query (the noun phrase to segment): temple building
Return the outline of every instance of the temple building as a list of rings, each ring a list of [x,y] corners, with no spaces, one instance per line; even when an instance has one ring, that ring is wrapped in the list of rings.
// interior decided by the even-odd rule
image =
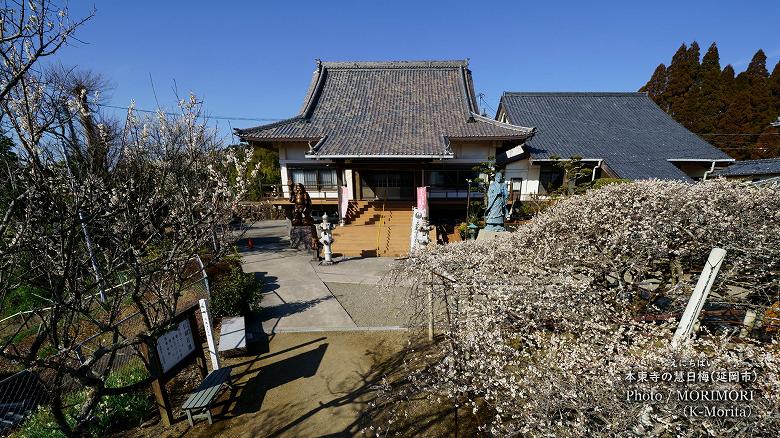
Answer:
[[[592,178],[608,177],[632,180],[647,179],[660,179],[690,181],[704,179],[717,169],[728,165],[735,160],[705,141],[675,121],[651,100],[647,93],[603,92],[505,92],[501,99],[496,118],[502,122],[536,127],[534,135],[524,143],[517,152],[505,158],[506,176],[513,186],[522,186],[522,195],[543,194],[562,185],[563,169],[556,162],[576,157],[592,170]]]
[[[426,187],[428,215],[433,223],[464,217],[469,181],[479,176],[473,167],[505,151],[516,147],[533,134],[534,129],[500,122],[480,115],[468,61],[401,62],[318,62],[300,112],[292,118],[258,127],[237,130],[238,135],[244,142],[278,150],[283,182],[300,182],[305,185],[314,203],[324,204],[323,209],[337,208],[347,225],[335,233],[334,251],[349,255],[399,255],[408,252],[412,207],[418,203],[418,187]],[[286,183],[282,189],[286,198],[288,189]]]
[[[287,120],[235,131],[243,142],[278,151],[282,183],[303,183],[319,210],[337,213],[345,225],[334,232],[334,251],[346,255],[403,255],[409,250],[413,206],[424,206],[433,225],[441,225],[440,233],[451,233],[453,224],[466,220],[468,199],[480,198],[481,192],[468,190],[473,180],[481,176],[473,167],[492,159],[505,173],[512,202],[521,202],[534,195],[543,195],[561,185],[564,171],[556,162],[578,157],[584,165],[593,169],[591,178],[608,177],[630,179],[700,179],[733,160],[671,119],[643,93],[504,93],[495,118],[484,117],[479,111],[468,61],[318,62],[300,112]],[[277,202],[284,205],[289,194],[287,184],[281,185]]]

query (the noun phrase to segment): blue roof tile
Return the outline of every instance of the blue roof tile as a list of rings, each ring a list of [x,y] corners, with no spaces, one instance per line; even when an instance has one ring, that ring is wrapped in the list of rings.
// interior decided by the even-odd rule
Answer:
[[[666,179],[689,180],[688,176],[668,160],[730,160],[729,156],[686,129],[663,111],[644,93],[529,93],[507,92],[502,97],[498,112],[506,111],[509,123],[525,126],[533,126],[537,130],[524,146],[532,158],[543,159],[557,156],[564,159],[578,155],[584,159],[602,159],[608,168],[619,177],[630,179]]]

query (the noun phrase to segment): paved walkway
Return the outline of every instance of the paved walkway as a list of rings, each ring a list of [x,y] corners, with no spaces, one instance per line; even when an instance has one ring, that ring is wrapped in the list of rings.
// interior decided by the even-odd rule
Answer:
[[[405,302],[406,290],[400,287],[388,288],[380,285],[385,281],[394,259],[389,257],[373,258],[339,258],[335,264],[326,266],[312,260],[311,255],[289,248],[288,226],[286,221],[262,221],[252,224],[239,244],[244,272],[255,272],[259,281],[263,283],[262,321],[264,333],[331,331],[346,330],[378,330],[397,329],[407,325],[410,315]],[[248,239],[252,239],[252,248],[247,245]]]
[[[378,285],[384,280],[394,261],[393,257],[375,257],[373,258],[346,258],[341,260],[335,264],[326,266],[314,263],[313,268],[323,283],[338,283],[372,285]]]
[[[244,272],[254,272],[263,284],[262,318],[264,331],[268,334],[284,332],[331,330],[353,330],[357,328],[356,324],[320,279],[312,266],[310,255],[289,248],[287,221],[264,221],[253,224],[247,231],[239,244]],[[246,239],[252,239],[252,248],[248,248]]]

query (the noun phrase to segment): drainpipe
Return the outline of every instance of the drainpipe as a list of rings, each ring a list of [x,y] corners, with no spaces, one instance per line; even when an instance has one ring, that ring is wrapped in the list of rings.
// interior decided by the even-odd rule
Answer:
[[[713,172],[715,168],[716,162],[717,161],[713,160],[711,166],[710,170],[706,171],[705,172],[703,176],[702,181],[706,181],[709,174]]]
[[[598,160],[598,163],[594,168],[592,172],[592,178],[591,182],[594,182],[595,180],[596,170],[602,167],[603,159],[600,160]]]

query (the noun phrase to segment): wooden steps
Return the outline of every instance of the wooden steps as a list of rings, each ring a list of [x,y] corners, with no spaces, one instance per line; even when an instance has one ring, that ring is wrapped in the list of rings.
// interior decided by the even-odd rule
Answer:
[[[408,254],[412,219],[412,202],[387,201],[383,206],[382,201],[351,201],[345,220],[346,225],[342,227],[337,227],[333,232],[334,241],[333,248],[334,253],[346,256],[361,256],[365,257],[382,256],[400,256]]]

